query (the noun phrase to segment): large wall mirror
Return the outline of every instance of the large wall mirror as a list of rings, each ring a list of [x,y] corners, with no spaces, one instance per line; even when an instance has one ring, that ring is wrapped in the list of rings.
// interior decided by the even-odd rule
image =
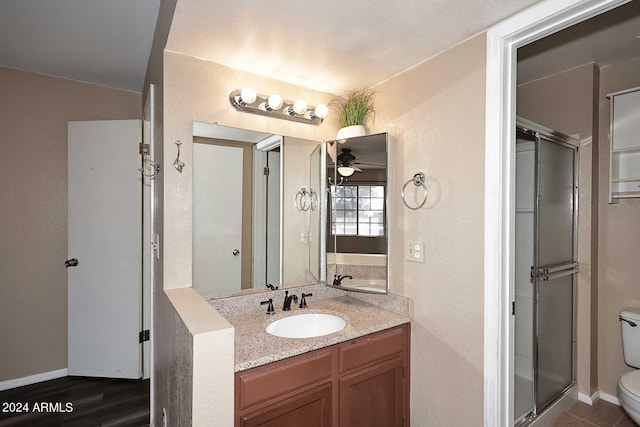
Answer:
[[[287,287],[324,281],[326,277],[326,155],[324,144],[313,141],[200,122],[193,122],[193,288],[203,296],[212,297],[230,295],[243,291],[267,290],[267,285]]]
[[[387,133],[378,134],[327,142],[327,180],[329,188],[328,194],[327,237],[327,283],[347,290],[377,293],[388,293],[388,220],[387,211],[388,189],[387,185],[388,167]]]

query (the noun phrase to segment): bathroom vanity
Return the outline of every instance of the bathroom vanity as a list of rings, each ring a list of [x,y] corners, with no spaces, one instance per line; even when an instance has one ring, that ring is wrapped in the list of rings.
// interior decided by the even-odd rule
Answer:
[[[236,399],[236,426],[248,427],[270,423],[274,425],[298,425],[303,420],[305,426],[344,426],[367,425],[401,426],[408,419],[409,369],[409,323],[304,354],[237,373],[235,379]]]
[[[268,315],[262,310],[226,316],[235,329],[235,425],[239,427],[260,425],[297,426],[303,421],[305,426],[344,426],[369,425],[408,426],[410,330],[410,320],[407,315],[384,309],[325,286],[326,292],[340,294],[324,295],[323,299],[309,299],[309,308],[303,309],[296,307],[289,312],[283,312],[276,306],[276,315]],[[266,333],[266,327],[279,319],[306,313],[320,313],[338,315],[347,321],[346,327],[338,332],[313,338],[282,338]],[[216,307],[223,312],[228,308],[242,310],[239,304],[220,299],[227,307]],[[400,305],[407,300],[397,295],[377,296],[386,300],[397,298]],[[268,293],[280,297],[280,291]],[[309,286],[314,288],[314,296],[320,286]],[[245,303],[253,296],[245,296]]]
[[[409,299],[389,292],[388,275],[389,225],[388,210],[388,135],[384,133],[320,143],[216,125],[194,122],[193,181],[194,287],[234,328],[235,426],[408,426],[410,330]],[[221,230],[238,230],[233,242],[227,242],[217,233]],[[229,225],[217,217],[221,212],[229,217]],[[217,187],[216,182],[226,182],[224,190]]]

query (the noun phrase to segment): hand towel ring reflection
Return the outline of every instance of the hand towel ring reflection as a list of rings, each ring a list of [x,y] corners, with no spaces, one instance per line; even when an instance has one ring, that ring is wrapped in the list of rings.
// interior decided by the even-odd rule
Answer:
[[[428,195],[427,190],[425,183],[425,176],[423,172],[419,172],[414,174],[413,178],[407,181],[404,185],[402,189],[402,200],[406,207],[413,210],[417,210],[423,206],[427,200]],[[406,202],[405,197],[405,192],[407,185],[412,182],[417,187],[422,187],[424,191],[424,197],[421,203],[416,206],[411,206]]]
[[[317,193],[312,189],[309,190],[310,200],[310,209],[311,211],[315,211],[317,207],[318,201]]]
[[[150,178],[152,180],[156,178],[160,171],[160,166],[151,160],[148,148],[145,147],[143,150],[142,163],[142,167],[138,171],[142,174],[143,178],[146,177]],[[145,172],[144,163],[145,161],[148,162],[150,173]]]
[[[303,186],[296,194],[294,201],[296,208],[300,211],[304,211],[315,210],[317,206],[317,196],[316,192],[311,189],[308,191]]]

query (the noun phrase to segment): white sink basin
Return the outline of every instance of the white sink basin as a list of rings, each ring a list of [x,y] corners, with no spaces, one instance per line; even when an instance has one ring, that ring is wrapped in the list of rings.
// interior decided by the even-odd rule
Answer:
[[[321,336],[333,333],[342,330],[346,325],[346,321],[340,317],[331,314],[309,313],[290,316],[280,319],[269,324],[266,329],[269,334],[280,337],[289,338],[308,338]]]

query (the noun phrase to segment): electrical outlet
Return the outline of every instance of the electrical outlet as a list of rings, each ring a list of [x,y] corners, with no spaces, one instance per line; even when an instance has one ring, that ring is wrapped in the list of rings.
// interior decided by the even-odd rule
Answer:
[[[424,242],[420,241],[408,241],[406,244],[406,248],[405,259],[408,261],[415,262],[424,263]]]

